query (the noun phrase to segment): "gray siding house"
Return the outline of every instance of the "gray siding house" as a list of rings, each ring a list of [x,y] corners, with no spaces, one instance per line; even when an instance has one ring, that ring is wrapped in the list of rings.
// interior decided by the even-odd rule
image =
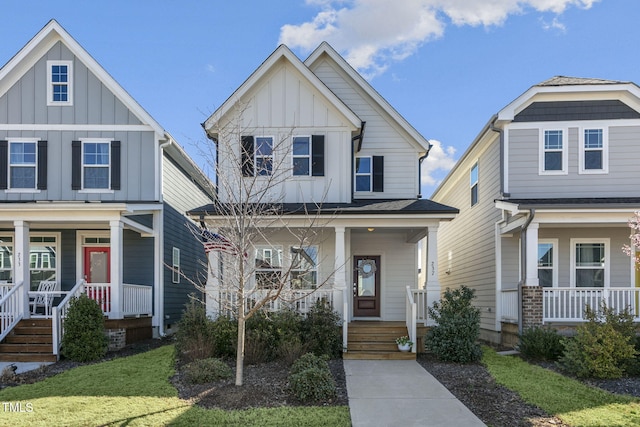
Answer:
[[[115,340],[128,340],[169,332],[178,320],[189,293],[195,290],[187,278],[197,281],[206,273],[200,263],[206,260],[201,243],[189,233],[185,211],[211,202],[214,194],[212,184],[169,134],[53,19],[0,70],[0,255],[0,341],[0,356],[8,360],[20,360],[23,350],[13,340],[17,331],[29,326],[53,328],[49,337],[42,338],[41,357],[56,357],[69,298],[83,292],[100,302]]]
[[[535,85],[504,108],[491,119],[433,195],[433,200],[460,208],[460,213],[456,219],[442,226],[439,251],[440,279],[443,287],[453,287],[465,284],[477,290],[476,303],[481,310],[483,335],[487,340],[508,342],[522,328],[543,324],[564,326],[583,321],[585,307],[597,308],[601,302],[618,309],[628,308],[639,321],[640,278],[631,258],[623,253],[622,246],[630,243],[628,221],[640,207],[638,188],[640,152],[640,89],[635,83],[559,76]]]

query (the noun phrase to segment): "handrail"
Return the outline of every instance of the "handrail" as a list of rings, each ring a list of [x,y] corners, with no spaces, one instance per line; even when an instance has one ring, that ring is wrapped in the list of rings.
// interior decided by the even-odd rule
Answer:
[[[409,336],[409,340],[414,343],[411,348],[412,353],[417,353],[417,306],[413,298],[413,294],[410,286],[406,286],[406,293],[407,297],[406,302],[406,323]]]
[[[348,340],[348,327],[349,317],[348,306],[349,308],[348,299],[349,293],[346,288],[343,291],[343,323],[342,327],[343,337],[343,352],[347,352]]]
[[[0,313],[2,314],[0,317],[0,341],[2,341],[12,330],[24,316],[23,292],[22,291],[23,282],[20,282],[15,285],[12,288],[5,296],[0,299]]]
[[[59,357],[59,351],[63,333],[64,333],[64,319],[66,316],[71,298],[76,297],[83,293],[85,280],[80,279],[62,301],[52,309],[52,332],[53,354]]]

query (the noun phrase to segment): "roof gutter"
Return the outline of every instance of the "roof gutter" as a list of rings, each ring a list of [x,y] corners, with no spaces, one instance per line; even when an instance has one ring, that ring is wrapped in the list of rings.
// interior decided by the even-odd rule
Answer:
[[[422,162],[427,158],[432,147],[432,143],[428,142],[429,145],[425,154],[418,159],[418,191],[417,198],[420,199],[422,198],[421,188]]]
[[[520,249],[521,253],[520,260],[521,258],[521,275],[520,282],[518,288],[518,330],[521,335],[523,331],[522,310],[522,288],[526,281],[527,273],[526,268],[527,264],[526,255],[526,232],[530,224],[533,220],[535,215],[535,209],[531,208],[529,211],[529,215],[525,223],[521,227],[521,240],[520,238],[521,245]]]

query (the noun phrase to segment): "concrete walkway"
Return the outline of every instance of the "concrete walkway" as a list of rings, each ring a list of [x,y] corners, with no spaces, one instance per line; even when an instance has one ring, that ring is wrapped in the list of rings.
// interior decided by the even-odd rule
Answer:
[[[409,360],[343,360],[346,378],[351,418],[353,427],[376,426],[433,426],[462,427],[485,426],[479,419],[430,374],[415,361]]]

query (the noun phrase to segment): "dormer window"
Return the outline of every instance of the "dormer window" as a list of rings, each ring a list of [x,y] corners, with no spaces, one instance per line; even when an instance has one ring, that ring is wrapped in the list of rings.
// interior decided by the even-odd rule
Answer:
[[[47,61],[47,106],[69,106],[73,104],[72,89],[72,79],[73,75],[72,70],[72,61]]]

